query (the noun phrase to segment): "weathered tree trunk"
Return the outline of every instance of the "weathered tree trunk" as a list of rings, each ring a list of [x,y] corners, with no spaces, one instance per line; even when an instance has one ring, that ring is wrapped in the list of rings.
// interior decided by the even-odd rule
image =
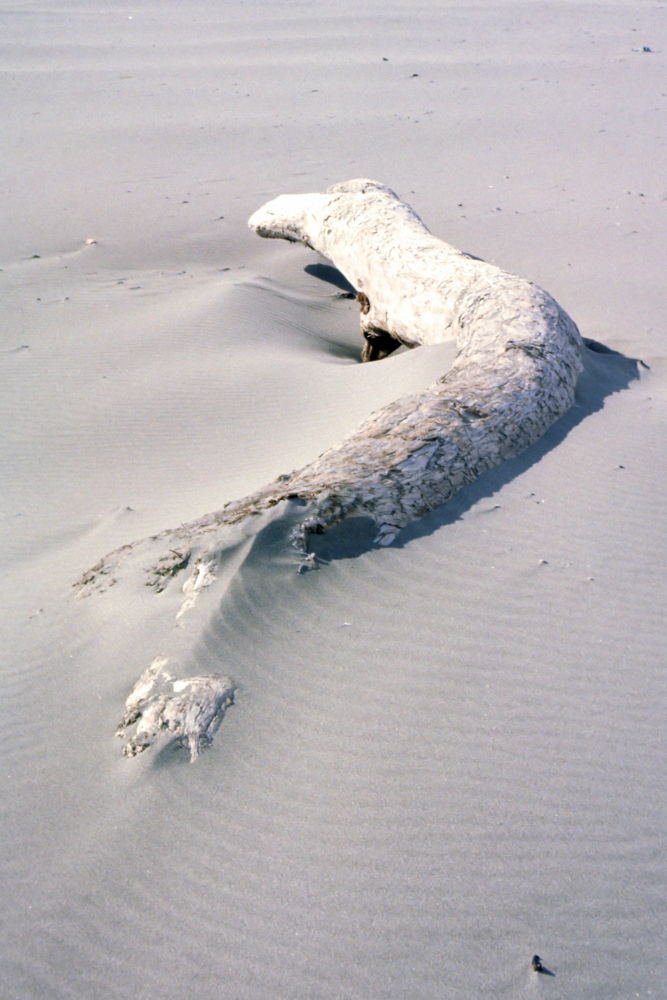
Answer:
[[[459,351],[452,368],[426,391],[401,398],[372,415],[350,436],[301,470],[283,476],[242,500],[228,503],[222,510],[156,537],[165,542],[166,553],[148,571],[158,590],[186,566],[192,569],[184,588],[187,605],[215,576],[216,552],[226,546],[224,529],[287,499],[299,499],[307,504],[291,538],[307,559],[307,534],[324,531],[352,514],[373,518],[379,544],[389,544],[404,525],[437,507],[487,469],[518,454],[535,441],[571,406],[581,365],[581,338],[575,324],[546,292],[528,282],[464,254],[431,235],[416,214],[389,189],[366,179],[334,185],[324,194],[284,195],[254,213],[248,225],[261,236],[301,242],[330,259],[358,291],[365,360],[383,357],[400,344],[415,346],[455,339]],[[80,580],[83,591],[108,582],[134,546],[127,546],[103,560]]]

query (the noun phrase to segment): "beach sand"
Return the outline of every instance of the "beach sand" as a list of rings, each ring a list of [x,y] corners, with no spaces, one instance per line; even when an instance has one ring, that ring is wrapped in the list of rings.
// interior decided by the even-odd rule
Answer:
[[[665,649],[667,534],[667,295],[664,276],[667,199],[667,5],[663,2],[452,3],[188,2],[53,3],[18,0],[0,10],[3,226],[0,236],[1,494],[3,931],[0,940],[0,997],[153,1000],[184,994],[262,1000],[410,1000],[549,997],[565,1000],[664,997],[667,974],[667,807]],[[400,352],[376,364],[360,365],[358,310],[339,274],[306,248],[258,239],[246,226],[252,211],[277,194],[316,191],[353,177],[375,177],[411,204],[436,236],[546,287],[602,351],[589,351],[574,407],[537,445],[497,468],[379,550],[366,521],[350,521],[315,542],[321,569],[298,575],[296,554],[269,520],[246,557],[230,566],[226,592],[204,594],[194,616],[174,622],[180,594],[127,583],[77,600],[75,581],[116,547],[197,518],[312,460],[392,399],[430,385],[453,361],[453,344]],[[129,761],[113,735],[132,685],[167,641],[191,650],[183,668],[226,673],[239,687],[214,742],[195,763],[168,741]],[[531,970],[535,952],[553,977]]]

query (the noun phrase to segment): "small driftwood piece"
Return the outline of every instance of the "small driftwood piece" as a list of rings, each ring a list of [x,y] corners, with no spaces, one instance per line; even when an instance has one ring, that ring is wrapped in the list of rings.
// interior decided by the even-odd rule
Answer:
[[[376,524],[378,544],[389,545],[405,525],[439,506],[486,470],[518,454],[541,437],[572,405],[581,363],[582,340],[575,324],[548,293],[531,283],[463,253],[431,235],[414,211],[388,188],[371,180],[355,180],[331,186],[325,194],[283,195],[261,207],[248,222],[257,235],[302,243],[331,260],[358,291],[365,361],[382,359],[401,344],[413,347],[455,339],[459,351],[450,370],[425,391],[398,399],[369,417],[353,434],[301,470],[282,476],[246,498],[228,503],[219,511],[150,539],[151,566],[144,566],[148,583],[161,590],[187,566],[190,571],[183,588],[186,598],[179,615],[193,605],[200,591],[214,581],[222,551],[229,549],[230,527],[285,501],[298,500],[306,506],[288,512],[292,540],[308,566],[308,535],[322,532],[351,515],[369,516]],[[136,543],[106,557],[80,580],[81,593],[113,585],[121,562],[132,563]],[[170,728],[179,723],[166,707],[150,715]],[[147,744],[138,733],[125,752],[137,752]],[[155,558],[155,542],[162,548]]]
[[[235,687],[227,677],[215,674],[178,680],[165,670],[167,659],[158,656],[142,675],[126,701],[126,712],[116,731],[117,736],[124,737],[129,727],[137,723],[135,734],[123,748],[123,756],[134,757],[150,746],[161,732],[168,731],[189,747],[191,763],[197,758],[202,747],[209,745],[223,718],[227,707],[233,703]]]

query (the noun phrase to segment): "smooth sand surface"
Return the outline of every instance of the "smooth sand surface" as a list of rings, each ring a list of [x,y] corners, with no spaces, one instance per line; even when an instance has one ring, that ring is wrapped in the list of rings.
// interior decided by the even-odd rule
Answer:
[[[410,1000],[547,997],[569,1000],[665,996],[667,977],[667,808],[665,646],[667,535],[666,231],[667,215],[667,4],[660,2],[335,3],[297,2],[41,3],[19,0],[0,9],[3,225],[0,235],[2,705],[2,915],[0,995],[15,1000],[158,1000],[179,995],[265,1000]],[[73,583],[115,547],[197,517],[316,457],[382,404],[431,383],[452,361],[451,347],[424,348],[361,367],[357,309],[338,274],[305,248],[258,240],[246,220],[267,198],[370,176],[391,186],[446,241],[547,287],[588,337],[615,353],[589,352],[574,408],[526,453],[485,475],[381,551],[364,522],[349,523],[317,541],[320,571],[297,575],[295,555],[270,520],[229,572],[228,587],[175,629],[179,593],[126,584],[76,601]],[[129,761],[112,736],[133,682],[174,635],[194,652],[183,669],[224,672],[238,684],[237,702],[196,764],[167,741]],[[530,969],[536,952],[553,977]]]

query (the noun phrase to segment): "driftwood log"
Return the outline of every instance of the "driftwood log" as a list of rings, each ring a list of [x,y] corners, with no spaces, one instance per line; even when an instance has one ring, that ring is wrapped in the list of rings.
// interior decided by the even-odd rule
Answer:
[[[377,542],[388,545],[406,524],[438,506],[487,469],[520,453],[570,408],[581,367],[581,335],[572,320],[545,291],[528,282],[460,252],[431,235],[414,211],[385,186],[364,179],[334,185],[327,193],[279,197],[254,213],[248,224],[261,236],[301,242],[330,259],[358,291],[366,360],[381,357],[402,344],[412,347],[455,339],[459,351],[450,371],[423,393],[400,399],[371,416],[354,434],[307,467],[230,508],[241,510],[293,494],[312,503],[311,511],[295,534],[295,541],[304,546],[308,532],[321,531],[352,514],[368,515],[377,523]]]
[[[284,475],[246,498],[226,504],[220,511],[155,537],[152,542],[164,542],[164,552],[147,572],[159,591],[174,576],[188,568],[182,612],[192,605],[200,589],[214,581],[220,552],[229,548],[229,527],[284,501],[297,500],[303,505],[290,537],[308,563],[308,534],[321,532],[350,516],[367,516],[376,523],[378,544],[389,545],[405,525],[437,507],[486,470],[519,453],[541,437],[572,405],[581,363],[582,340],[575,324],[548,293],[531,283],[463,253],[431,235],[414,211],[388,188],[371,180],[354,180],[332,186],[325,194],[283,195],[261,207],[248,222],[257,235],[302,243],[331,260],[358,292],[365,361],[379,360],[403,343],[411,347],[454,339],[459,350],[451,369],[426,391],[399,399],[372,415],[350,436],[301,470]],[[117,570],[136,546],[127,546],[104,559],[79,581],[83,592],[113,583]]]

